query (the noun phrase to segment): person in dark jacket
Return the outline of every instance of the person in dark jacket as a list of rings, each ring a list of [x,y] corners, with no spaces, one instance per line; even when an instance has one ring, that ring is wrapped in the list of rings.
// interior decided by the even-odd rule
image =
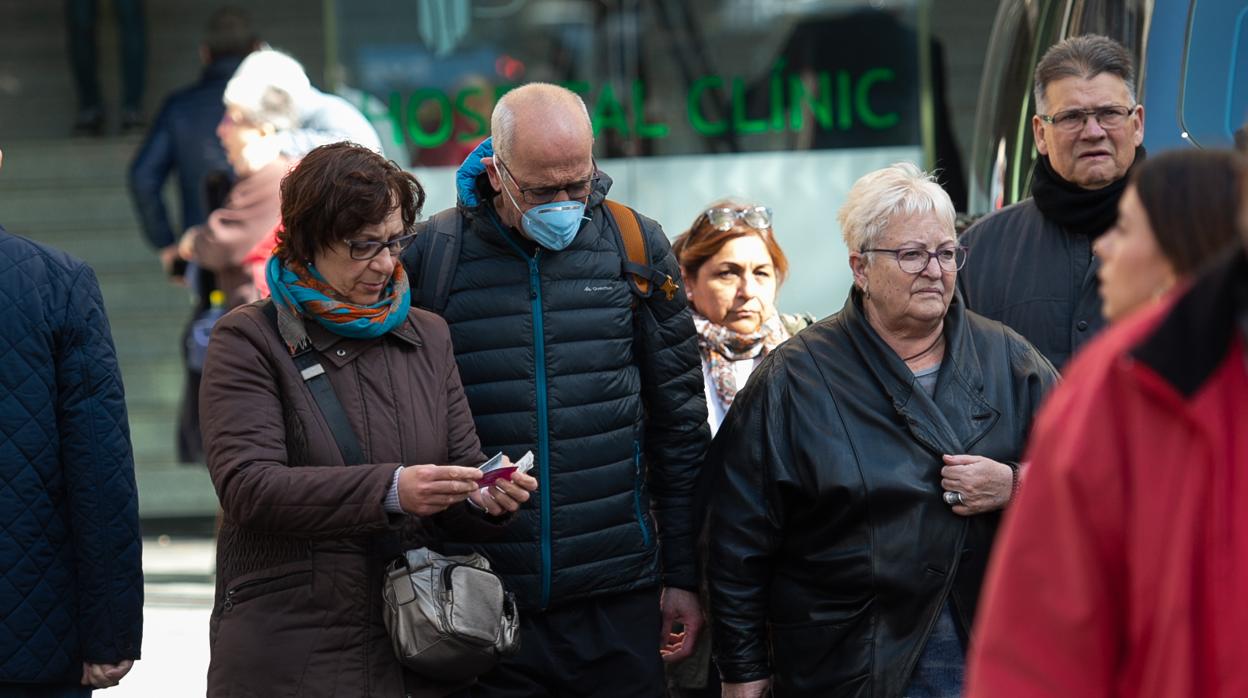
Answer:
[[[1042,398],[1057,379],[1055,369],[1025,340],[1005,326],[967,311],[955,293],[955,280],[966,251],[955,240],[953,204],[932,178],[911,164],[898,164],[864,176],[854,185],[840,214],[856,285],[842,310],[799,333],[770,354],[737,397],[708,453],[707,468],[717,476],[710,485],[707,572],[715,653],[727,696],[790,696],[955,697],[960,694],[965,651],[981,582],[1001,510],[1012,500],[1029,425]]]
[[[99,285],[90,266],[61,252],[13,235],[0,228],[0,294],[10,308],[0,340],[4,357],[0,368],[0,695],[51,698],[90,696],[92,689],[118,685],[141,654],[143,584],[137,492],[123,387]]]
[[[167,97],[145,139],[130,166],[129,179],[131,197],[145,237],[150,245],[159,252],[166,274],[172,274],[177,256],[177,242],[183,231],[206,221],[208,210],[205,192],[205,181],[210,172],[229,172],[230,166],[215,130],[225,111],[222,99],[227,83],[244,57],[259,44],[247,15],[239,9],[227,7],[215,12],[210,19],[199,51],[204,68],[198,82],[175,92]],[[182,216],[174,228],[163,195],[164,182],[176,171]]]
[[[210,17],[199,52],[205,66],[198,82],[171,94],[165,101],[129,169],[130,194],[145,238],[158,253],[162,268],[175,284],[185,283],[194,295],[195,311],[183,339],[190,338],[196,318],[212,311],[210,297],[217,284],[211,273],[201,267],[179,263],[177,242],[186,230],[205,223],[210,209],[223,203],[209,200],[210,181],[219,182],[222,195],[233,178],[230,165],[215,131],[225,111],[222,99],[227,83],[243,58],[259,44],[247,14],[237,8],[223,7]],[[199,463],[203,456],[198,411],[198,395],[201,365],[187,354],[185,379],[179,409],[175,448],[180,462]],[[163,191],[166,180],[176,172],[181,212],[180,219],[171,222]]]
[[[458,231],[462,246],[449,265],[431,264],[433,274],[454,270],[443,315],[450,326],[456,355],[483,444],[515,456],[532,449],[543,488],[499,541],[479,546],[514,592],[523,611],[521,651],[482,678],[473,696],[657,696],[665,691],[661,647],[670,660],[682,659],[690,653],[701,625],[693,551],[692,494],[709,435],[696,335],[680,281],[680,269],[657,222],[636,215],[648,252],[648,273],[658,280],[644,298],[635,293],[605,200],[612,181],[594,165],[592,127],[584,103],[572,92],[550,84],[529,84],[510,92],[495,106],[491,135],[459,169],[459,209],[433,218],[451,225],[426,228],[403,259],[417,287],[437,233]],[[684,635],[668,632],[674,622],[683,624]]]
[[[523,473],[480,490],[482,454],[453,357],[446,324],[434,314],[410,308],[409,285],[396,255],[408,241],[425,194],[414,177],[365,147],[343,143],[316,148],[284,179],[282,193],[284,228],[267,272],[274,298],[240,307],[220,320],[208,349],[200,401],[208,466],[224,512],[217,548],[217,594],[211,618],[208,696],[387,697],[444,695],[459,688],[402,669],[382,619],[381,587],[386,563],[403,550],[435,544],[451,531],[466,539],[498,534],[499,516],[516,509],[538,483]],[[354,436],[363,462],[350,462],[310,384],[317,372],[298,368],[291,356],[306,349],[314,352]]]
[[[1031,121],[1039,157],[1035,167],[1031,198],[997,212],[972,225],[961,240],[972,251],[958,281],[967,307],[989,318],[1001,321],[1027,338],[1060,370],[1070,356],[1104,326],[1097,276],[1098,262],[1091,249],[1096,239],[1114,223],[1130,169],[1143,158],[1144,109],[1136,100],[1134,67],[1128,50],[1110,38],[1094,35],[1070,38],[1050,48],[1036,67],[1034,89],[1036,112]]]

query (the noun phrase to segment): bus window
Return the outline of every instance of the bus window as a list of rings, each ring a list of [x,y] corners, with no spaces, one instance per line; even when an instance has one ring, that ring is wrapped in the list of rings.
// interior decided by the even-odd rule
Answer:
[[[1248,119],[1248,2],[1209,2],[1197,0],[1191,8],[1185,50],[1181,92],[1181,124],[1190,140],[1198,146],[1209,148],[1231,147],[1234,142],[1234,134]]]

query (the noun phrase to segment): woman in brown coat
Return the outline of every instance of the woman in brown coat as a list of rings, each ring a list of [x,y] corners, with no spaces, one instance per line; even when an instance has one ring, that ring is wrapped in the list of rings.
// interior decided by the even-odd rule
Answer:
[[[455,689],[404,671],[394,655],[382,619],[381,587],[385,562],[400,550],[434,544],[446,530],[488,537],[538,484],[521,473],[480,490],[482,453],[452,354],[448,330],[441,318],[410,307],[408,283],[398,259],[425,196],[416,179],[366,148],[343,143],[314,149],[282,182],[282,215],[286,225],[267,273],[274,299],[241,307],[219,321],[208,350],[201,401],[207,461],[225,516],[218,543],[217,593],[210,628],[209,696],[368,696],[443,695]],[[363,463],[346,463],[321,409],[291,357],[307,348],[316,353],[363,453]]]

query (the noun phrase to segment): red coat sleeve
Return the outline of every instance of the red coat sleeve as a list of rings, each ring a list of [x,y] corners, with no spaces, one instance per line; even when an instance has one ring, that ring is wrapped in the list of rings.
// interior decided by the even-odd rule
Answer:
[[[1118,424],[1121,375],[1115,374],[1112,361],[1102,362],[1098,376],[1071,374],[1043,408],[1032,436],[1029,468],[1016,504],[1010,510],[994,551],[970,651],[966,695],[971,698],[1009,696],[1013,698],[1103,696],[1114,695],[1125,630],[1126,496],[1129,486],[1123,425]]]

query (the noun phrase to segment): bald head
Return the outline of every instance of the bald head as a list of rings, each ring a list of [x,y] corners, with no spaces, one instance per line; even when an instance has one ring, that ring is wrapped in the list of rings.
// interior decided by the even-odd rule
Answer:
[[[506,162],[518,155],[517,148],[528,150],[544,150],[551,148],[558,150],[592,148],[593,132],[586,105],[577,94],[565,88],[547,83],[530,83],[507,92],[498,102],[492,114],[491,127],[494,151]]]

